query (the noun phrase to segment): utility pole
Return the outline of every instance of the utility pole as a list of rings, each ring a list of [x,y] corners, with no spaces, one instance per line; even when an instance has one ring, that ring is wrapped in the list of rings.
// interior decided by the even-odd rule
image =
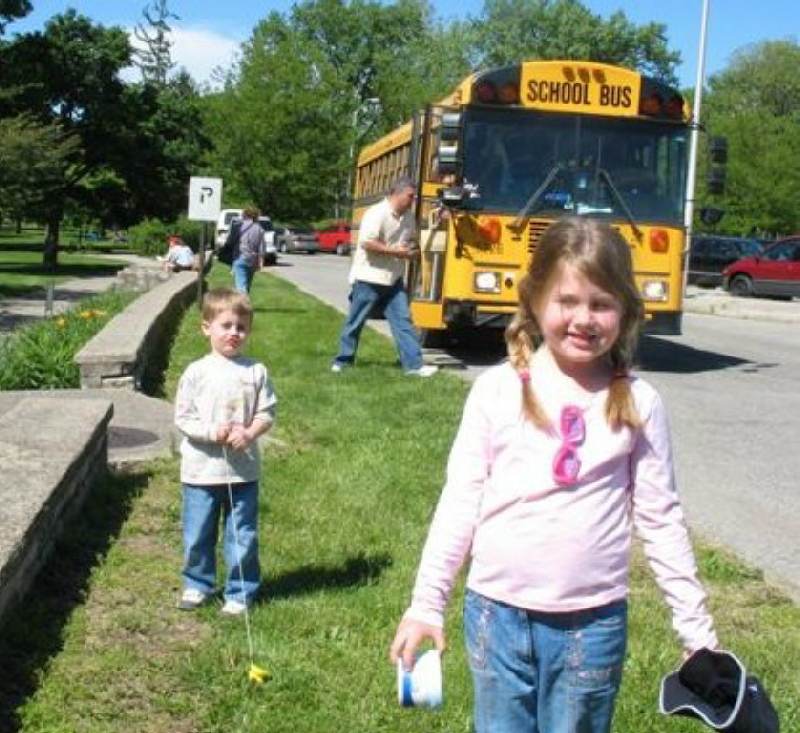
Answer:
[[[685,297],[688,280],[689,261],[694,210],[698,145],[701,106],[705,74],[705,53],[710,0],[703,0],[694,100],[692,117],[684,220],[685,234],[685,245],[683,255],[683,271],[682,294]]]

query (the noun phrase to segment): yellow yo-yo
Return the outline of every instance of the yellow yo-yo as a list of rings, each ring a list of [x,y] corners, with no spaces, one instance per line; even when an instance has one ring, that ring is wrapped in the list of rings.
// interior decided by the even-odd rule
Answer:
[[[251,664],[248,674],[249,681],[255,684],[262,684],[270,679],[271,679],[271,673],[266,669],[260,667],[255,664]]]

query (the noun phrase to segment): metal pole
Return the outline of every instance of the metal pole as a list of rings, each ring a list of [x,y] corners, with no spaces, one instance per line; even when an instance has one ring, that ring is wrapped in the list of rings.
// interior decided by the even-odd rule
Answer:
[[[688,280],[689,259],[694,209],[697,155],[701,106],[705,72],[705,52],[710,0],[703,0],[701,25],[698,56],[691,130],[686,196],[684,217],[685,235],[685,245],[683,255],[683,270],[682,295],[685,296]]]
[[[205,261],[205,246],[206,232],[208,224],[207,222],[202,222],[200,233],[200,239],[198,253],[198,285],[197,289],[198,307],[202,309],[204,279]]]

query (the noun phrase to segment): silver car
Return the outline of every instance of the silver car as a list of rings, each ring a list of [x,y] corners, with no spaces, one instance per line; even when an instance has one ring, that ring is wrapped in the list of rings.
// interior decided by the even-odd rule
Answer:
[[[304,252],[308,254],[316,254],[320,248],[313,229],[309,227],[279,226],[275,226],[275,240],[277,248],[281,253],[289,253]]]

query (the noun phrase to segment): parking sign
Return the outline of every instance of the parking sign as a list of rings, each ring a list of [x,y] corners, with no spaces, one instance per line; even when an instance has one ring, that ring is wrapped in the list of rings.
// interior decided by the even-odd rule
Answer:
[[[221,209],[222,191],[222,179],[218,178],[198,177],[190,177],[188,219],[196,221],[217,221]]]

